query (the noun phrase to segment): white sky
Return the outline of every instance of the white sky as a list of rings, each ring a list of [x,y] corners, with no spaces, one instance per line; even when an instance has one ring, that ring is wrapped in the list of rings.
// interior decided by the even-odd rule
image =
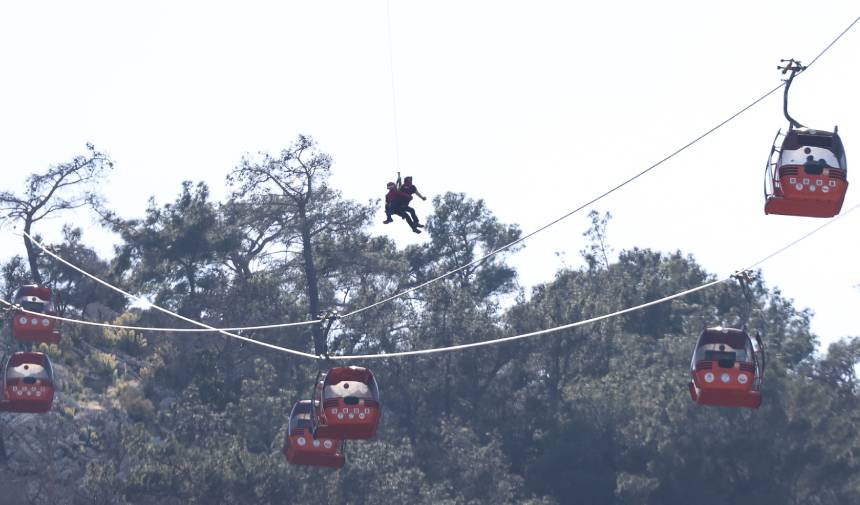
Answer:
[[[335,159],[334,181],[347,197],[362,201],[381,197],[399,166],[428,197],[454,189],[485,200],[503,222],[518,223],[526,233],[544,225],[667,155],[779,84],[778,59],[793,57],[807,63],[860,13],[856,1],[731,1],[703,5],[695,2],[397,1],[390,5],[395,101],[393,97],[385,1],[350,2],[3,2],[0,6],[0,177],[2,189],[18,189],[27,174],[70,159],[91,141],[117,163],[104,190],[113,208],[126,217],[141,216],[151,195],[161,204],[174,200],[184,179],[208,181],[216,199],[225,196],[224,177],[246,152],[277,151],[305,132]],[[616,251],[635,246],[690,253],[710,271],[723,275],[752,263],[819,224],[822,220],[764,215],[762,189],[765,161],[776,130],[784,126],[781,91],[675,159],[597,204],[596,209],[613,213],[609,238]],[[813,328],[825,342],[860,333],[860,277],[858,211],[763,266],[766,280],[801,306],[816,309]],[[838,124],[850,161],[860,147],[860,108],[858,104],[860,27],[855,27],[792,86],[791,112],[802,124],[826,130]],[[549,280],[562,264],[579,265],[587,210],[526,241],[526,248],[512,259],[525,286]],[[86,229],[85,238],[108,255],[113,238],[86,215],[68,215],[36,230],[53,239],[63,222],[74,220]],[[424,241],[400,222],[374,228],[406,244]],[[20,240],[3,229],[0,258],[24,251]],[[857,189],[850,189],[843,210],[860,203]],[[431,205],[418,201],[414,207],[424,216]]]

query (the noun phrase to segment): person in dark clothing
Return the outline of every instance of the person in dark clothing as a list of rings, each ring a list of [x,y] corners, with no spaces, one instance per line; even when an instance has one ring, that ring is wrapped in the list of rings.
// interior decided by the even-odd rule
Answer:
[[[414,209],[408,206],[412,196],[407,193],[398,190],[397,185],[391,181],[387,185],[388,192],[385,198],[385,211],[387,219],[382,223],[387,224],[393,222],[391,215],[397,215],[406,220],[413,232],[417,233],[421,233],[418,223],[416,225],[417,218]]]
[[[411,195],[416,195],[422,199],[426,201],[426,197],[421,194],[418,190],[416,186],[412,182],[412,176],[406,176],[399,188],[401,192],[402,191]]]
[[[820,175],[827,166],[827,162],[823,159],[816,161],[812,155],[808,155],[806,161],[804,164],[804,170],[807,174],[812,175]]]
[[[409,194],[411,199],[412,195],[417,195],[423,200],[427,199],[418,191],[416,186],[412,182],[412,176],[406,176],[402,183],[398,172],[397,189],[402,192]],[[410,212],[412,219],[417,227],[423,227],[418,218],[413,208],[407,206],[407,211]]]

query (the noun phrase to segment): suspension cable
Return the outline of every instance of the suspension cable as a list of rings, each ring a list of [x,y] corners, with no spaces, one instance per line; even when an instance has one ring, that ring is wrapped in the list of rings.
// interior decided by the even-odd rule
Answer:
[[[26,232],[22,232],[31,242],[35,244],[45,253],[70,268],[106,287],[120,293],[129,298],[148,304],[149,307],[192,324],[206,329],[210,331],[215,331],[226,336],[271,349],[313,359],[320,359],[320,357],[315,355],[271,344],[253,339],[224,330],[216,328],[201,322],[186,317],[150,302],[142,297],[132,294],[117,287],[74,265],[51,251],[45,246],[31,236]]]
[[[524,334],[453,346],[400,352],[356,355],[329,356],[325,359],[340,361],[362,359],[378,359],[422,355],[456,351],[471,348],[493,345],[557,332],[607,319],[639,310],[691,294],[730,280],[735,275],[732,275],[668,296],[632,307],[589,319]],[[824,223],[740,271],[750,270],[784,252],[848,215],[860,207],[859,203],[848,210]],[[318,360],[325,358],[247,338],[197,322],[151,304],[153,308],[195,324],[204,326],[210,331],[215,331],[229,337],[236,338],[272,349]],[[34,240],[35,244],[48,254],[73,269],[118,292],[139,300],[143,299],[132,295],[86,272],[56,255]],[[89,322],[51,316],[45,314],[22,311],[32,314],[79,324],[85,324]],[[122,329],[128,327],[101,323],[97,326],[110,327]],[[4,300],[0,300],[4,304],[11,306],[17,310],[22,309]],[[162,328],[158,331],[168,331],[172,330]],[[153,330],[145,327],[141,330]]]
[[[496,249],[477,259],[433,278],[429,280],[383,299],[365,307],[357,309],[342,315],[341,318],[347,318],[418,290],[428,285],[448,277],[467,268],[478,264],[503,251],[508,249],[545,230],[597,202],[634,181],[687,149],[762,101],[782,87],[784,83],[777,86],[717,125],[667,156],[643,170],[553,221],[511,242]]]
[[[80,325],[98,327],[121,330],[156,332],[199,333],[216,333],[220,331],[241,331],[279,328],[284,327],[284,324],[238,327],[189,328],[150,327],[144,326],[123,325],[62,317],[63,316],[45,314],[28,310],[4,299],[0,298],[0,304],[14,308],[16,311],[32,315],[39,316],[62,322],[67,322]],[[321,320],[296,323],[289,323],[285,326],[296,326],[321,322]]]
[[[629,184],[687,149],[753,107],[784,86],[783,82],[731,116],[667,156],[645,169],[582,205],[553,221],[510,243],[494,250],[480,258],[433,278],[418,285],[395,294],[369,305],[341,315],[340,318],[349,317],[403,296],[479,263],[527,239],[565,219]],[[278,323],[265,325],[229,328],[216,328],[190,319],[155,305],[141,297],[128,293],[103,281],[71,264],[47,249],[28,234],[24,233],[32,242],[37,244],[42,251],[86,276],[126,296],[146,303],[155,309],[201,327],[200,329],[180,328],[159,328],[113,325],[61,318],[50,316],[56,319],[81,324],[144,331],[209,332],[216,332],[253,343],[316,359],[318,356],[275,346],[239,335],[227,333],[233,331],[260,329],[269,329],[316,324],[320,323],[322,319],[288,323]],[[816,56],[806,68],[808,69],[860,20],[860,15]],[[387,7],[389,40],[389,51],[391,51],[390,3]],[[392,83],[392,94],[394,90],[393,62],[391,67]],[[395,138],[396,136],[396,108],[395,110]],[[348,359],[347,356],[338,359]],[[797,241],[803,240],[805,236]]]
[[[838,41],[860,20],[860,16],[858,16],[832,41],[814,58],[812,59],[810,63],[806,65],[806,70],[810,67]]]
[[[498,248],[477,259],[408,289],[390,296],[368,306],[351,311],[340,316],[344,319],[408,294],[486,260],[491,257],[523,241],[575,214],[620,189],[666,162],[722,127],[765,99],[787,84],[783,82],[778,85],[712,128],[707,131],[652,165],[564,215],[520,238]],[[806,68],[807,69],[825,53],[860,20],[859,16],[818,54]]]
[[[557,332],[568,329],[608,319],[669,301],[716,285],[731,279],[727,277],[653,301],[648,302],[632,307],[589,319],[575,322],[556,327],[513,336],[452,346],[437,348],[389,353],[358,355],[330,356],[332,360],[374,359],[422,355],[454,351],[498,344]]]
[[[735,274],[663,298],[611,313],[585,320],[567,324],[560,326],[519,335],[446,347],[402,352],[359,355],[329,356],[333,360],[374,359],[420,355],[455,351],[513,341],[556,332],[596,322],[632,312],[669,301],[716,285],[732,279]],[[793,241],[743,269],[738,272],[750,270],[796,245],[859,208],[860,204],[858,204]]]
[[[555,220],[506,245],[502,246],[475,260],[433,278],[429,280],[366,306],[339,316],[343,318],[350,317],[370,309],[406,295],[472,266],[476,265],[556,224],[613,193],[666,162],[717,130],[759,103],[784,86],[783,82],[731,116],[667,156],[640,172]],[[264,325],[228,328],[213,328],[202,324],[203,328],[198,329],[181,328],[167,329],[144,327],[124,327],[131,330],[152,331],[201,332],[222,331],[235,331],[278,328],[308,325],[321,323],[320,319],[287,323],[276,323]],[[392,83],[392,92],[394,112],[394,124],[395,144],[397,144],[397,131],[396,100],[394,95],[393,55],[391,45],[390,1],[387,6],[390,64]],[[845,29],[806,66],[807,69],[825,53],[860,20],[859,16]],[[40,248],[50,254],[44,247],[39,244]]]

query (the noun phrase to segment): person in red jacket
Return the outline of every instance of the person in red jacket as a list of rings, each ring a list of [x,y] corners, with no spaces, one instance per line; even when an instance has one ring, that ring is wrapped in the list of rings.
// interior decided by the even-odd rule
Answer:
[[[387,219],[382,223],[387,224],[393,222],[392,215],[397,215],[406,220],[413,232],[420,233],[419,226],[416,222],[415,211],[408,205],[411,199],[411,195],[405,192],[398,190],[397,185],[393,182],[389,182],[387,185],[388,192],[385,198],[385,211]]]

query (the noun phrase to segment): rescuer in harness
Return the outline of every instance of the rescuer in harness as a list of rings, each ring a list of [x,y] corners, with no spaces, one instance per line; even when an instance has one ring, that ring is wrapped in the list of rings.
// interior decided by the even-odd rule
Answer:
[[[414,210],[408,205],[412,198],[410,193],[399,190],[397,184],[390,182],[387,185],[388,192],[385,197],[385,206],[386,220],[382,223],[387,224],[392,222],[392,215],[396,215],[406,220],[410,227],[414,233],[421,233],[420,227],[424,227],[419,222]]]
[[[411,195],[416,195],[422,199],[426,201],[426,197],[421,194],[418,190],[416,186],[412,182],[412,177],[410,176],[405,177],[402,183],[400,182],[399,173],[398,178],[397,184],[400,191],[407,193]],[[417,217],[416,219],[416,225],[417,223]]]

